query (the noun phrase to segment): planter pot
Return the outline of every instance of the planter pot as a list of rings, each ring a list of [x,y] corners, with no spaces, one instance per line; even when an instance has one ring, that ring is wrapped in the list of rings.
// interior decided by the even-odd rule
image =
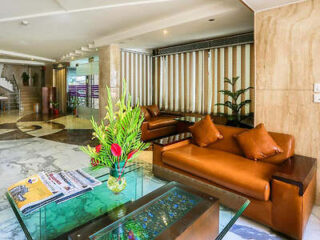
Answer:
[[[23,84],[24,86],[28,86],[29,85],[29,81],[23,80]]]
[[[120,162],[119,167],[116,163],[111,169],[110,167],[110,174],[107,183],[108,188],[113,192],[117,194],[124,190],[127,184],[124,175],[124,171],[121,176],[122,177],[118,176],[121,174],[122,169],[124,166],[125,162]]]
[[[73,109],[73,115],[77,117],[77,109],[75,109],[77,108]]]
[[[55,115],[59,115],[59,110],[57,109],[53,109],[53,114]]]

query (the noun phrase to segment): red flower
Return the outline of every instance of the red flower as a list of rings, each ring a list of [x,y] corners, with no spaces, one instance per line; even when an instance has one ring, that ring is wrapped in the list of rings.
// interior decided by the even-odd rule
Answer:
[[[127,159],[130,160],[137,151],[138,150],[134,150],[132,151],[131,151],[128,155]]]
[[[99,160],[95,160],[94,158],[91,158],[91,162],[90,162],[92,167],[95,167],[99,165],[100,164]]]
[[[119,157],[120,157],[122,153],[122,149],[121,148],[118,144],[115,143],[111,145],[111,151],[114,156]]]
[[[102,145],[97,145],[95,148],[96,152],[99,153],[102,147]]]

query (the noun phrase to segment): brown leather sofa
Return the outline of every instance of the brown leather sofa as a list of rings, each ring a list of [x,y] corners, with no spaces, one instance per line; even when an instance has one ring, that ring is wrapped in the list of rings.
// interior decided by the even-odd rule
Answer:
[[[157,145],[154,146],[153,170],[155,175],[170,180],[179,181],[191,185],[196,184],[196,182],[217,186],[242,195],[249,199],[251,203],[245,211],[244,215],[256,221],[269,226],[275,230],[285,234],[296,239],[301,239],[303,234],[304,228],[309,218],[315,197],[316,175],[316,159],[294,155],[294,140],[293,136],[285,134],[268,132],[284,152],[268,158],[268,162],[264,161],[255,161],[245,158],[241,150],[233,136],[247,129],[231,127],[220,125],[216,126],[224,138],[204,148],[197,146],[189,139],[165,146]],[[232,208],[234,199],[228,199],[228,196],[221,196],[220,201]],[[164,172],[160,169],[169,169],[172,174],[168,174],[168,171]]]
[[[142,136],[141,137],[143,141],[147,141],[158,138],[170,135],[177,133],[177,121],[174,119],[181,115],[160,112],[160,111],[156,105],[152,105],[150,106],[141,106],[141,111],[144,115],[145,120],[144,121],[141,128],[142,132]]]

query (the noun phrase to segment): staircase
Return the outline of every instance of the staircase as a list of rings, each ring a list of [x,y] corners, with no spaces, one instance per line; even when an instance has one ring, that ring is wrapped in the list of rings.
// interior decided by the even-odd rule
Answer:
[[[27,87],[22,87],[20,90],[20,101],[21,103],[20,110],[27,112],[33,111],[33,107],[35,103],[39,103],[40,105],[41,99],[41,89],[37,87],[33,87],[25,86]]]
[[[7,97],[9,99],[6,101],[4,101],[4,105],[7,110],[19,109],[20,103],[20,91],[13,74],[13,79],[9,80],[5,78],[0,78],[0,95],[3,96]]]

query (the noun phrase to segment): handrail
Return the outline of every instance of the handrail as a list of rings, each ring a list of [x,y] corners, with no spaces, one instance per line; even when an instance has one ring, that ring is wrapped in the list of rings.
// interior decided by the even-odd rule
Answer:
[[[14,92],[14,87],[13,83],[12,83],[8,80],[5,78],[0,78],[0,86],[6,90],[12,92]]]
[[[8,98],[8,102],[7,100],[8,108],[9,109],[11,109],[12,105],[13,104],[18,105],[18,109],[20,110],[21,102],[20,90],[14,75],[13,73],[13,78],[11,79],[4,78],[0,78],[0,88],[6,91],[4,93]],[[14,97],[14,102],[13,100]]]

